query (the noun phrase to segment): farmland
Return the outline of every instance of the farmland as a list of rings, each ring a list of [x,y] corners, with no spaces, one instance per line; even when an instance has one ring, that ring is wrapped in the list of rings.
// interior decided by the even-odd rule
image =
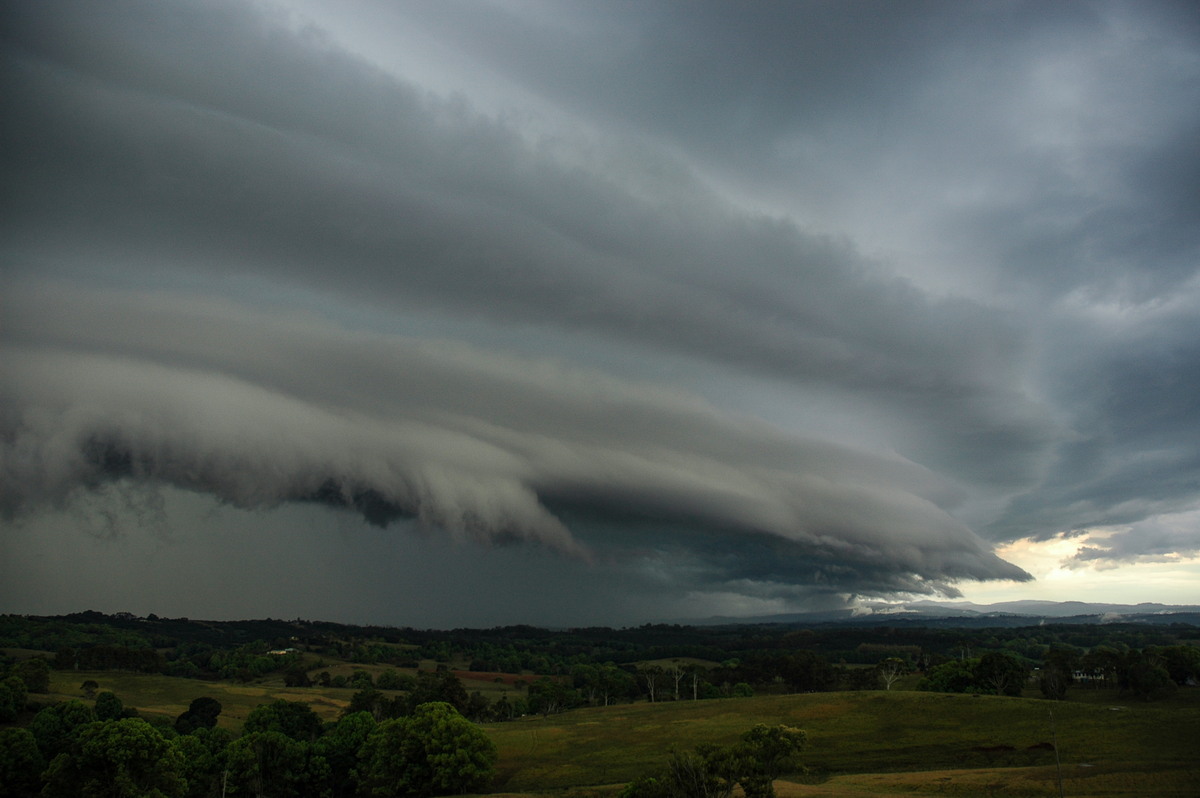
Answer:
[[[757,724],[803,729],[808,737],[798,772],[785,772],[776,787],[780,796],[994,795],[1011,796],[1195,796],[1200,774],[1193,748],[1200,735],[1197,629],[1191,624],[1040,627],[966,630],[751,627],[706,629],[671,626],[553,632],[526,627],[444,632],[352,627],[298,621],[209,622],[82,615],[64,619],[0,618],[6,679],[44,680],[5,727],[33,727],[35,714],[76,701],[89,708],[108,692],[169,740],[176,739],[176,719],[201,697],[220,706],[214,721],[225,740],[235,740],[252,714],[268,705],[307,706],[320,738],[355,717],[374,723],[410,716],[424,702],[448,702],[494,745],[496,754],[489,776],[492,794],[507,796],[614,796],[629,782],[663,768],[672,751],[689,752],[700,746],[731,746]],[[346,793],[355,761],[353,749],[329,785]],[[203,776],[209,786],[225,782],[220,767],[213,763]],[[1048,675],[1078,674],[1057,693]],[[293,743],[313,752],[319,740],[311,738]]]
[[[780,795],[1057,795],[1056,769],[1050,740],[1058,739],[1067,796],[1146,796],[1146,785],[1154,784],[1153,795],[1196,795],[1200,766],[1195,760],[1194,741],[1200,737],[1200,696],[1190,693],[1168,704],[1135,705],[1122,702],[1114,710],[1105,702],[1055,702],[1052,728],[1047,702],[1035,699],[893,691],[819,694],[583,709],[548,719],[534,718],[486,727],[500,749],[498,789],[522,794],[625,782],[654,766],[671,746],[690,748],[704,742],[729,743],[754,723],[783,723],[807,730],[810,744],[803,758],[809,773],[781,791]]]
[[[1167,702],[1129,702],[1111,690],[1077,691],[1069,701],[1051,703],[1037,698],[960,695],[897,690],[818,693],[700,701],[636,702],[483,725],[499,752],[495,789],[499,795],[615,795],[618,786],[661,764],[670,748],[689,749],[704,743],[728,744],[756,723],[793,725],[807,730],[810,745],[802,757],[808,772],[779,784],[780,796],[970,795],[1057,796],[1057,773],[1051,741],[1058,742],[1066,796],[1140,796],[1152,785],[1154,795],[1194,796],[1200,773],[1194,755],[1194,741],[1200,738],[1200,692],[1186,689]],[[224,705],[218,724],[236,733],[254,707],[279,699],[305,702],[325,720],[334,721],[351,700],[354,689],[288,688],[277,680],[251,685],[115,672],[54,673],[50,699],[80,698],[79,680],[92,679],[144,713],[175,717],[198,695],[212,696]],[[466,687],[498,687],[482,673]]]

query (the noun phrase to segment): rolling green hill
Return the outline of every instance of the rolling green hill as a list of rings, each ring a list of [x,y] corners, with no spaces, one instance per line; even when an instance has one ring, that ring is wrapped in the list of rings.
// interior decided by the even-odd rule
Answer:
[[[779,785],[780,796],[990,795],[1003,796],[1058,796],[1057,771],[1051,742],[1058,741],[1066,795],[1114,798],[1141,796],[1196,796],[1200,777],[1194,742],[1200,738],[1200,690],[1181,690],[1172,700],[1146,703],[1119,698],[1115,691],[1076,691],[1070,701],[899,691],[842,692],[701,701],[622,704],[484,726],[499,749],[497,795],[613,795],[619,786],[660,765],[671,748],[689,749],[702,743],[728,744],[756,723],[784,723],[807,730],[810,744],[803,758],[809,772]],[[253,707],[281,698],[308,702],[324,719],[334,720],[353,694],[353,689],[288,688],[267,679],[251,685],[115,672],[53,672],[50,700],[80,697],[80,680],[93,679],[142,713],[174,717],[199,695],[213,696],[223,704],[220,724],[236,732]]]
[[[500,751],[497,790],[517,794],[624,783],[657,766],[672,746],[687,749],[704,742],[729,743],[756,723],[784,723],[806,729],[810,744],[804,758],[811,772],[796,786],[780,789],[781,795],[893,794],[1058,795],[1052,740],[1058,739],[1067,796],[1195,796],[1200,777],[1194,742],[1200,737],[1200,697],[1189,691],[1176,701],[1156,704],[1099,704],[1015,698],[906,692],[831,693],[693,702],[621,705],[487,726]]]

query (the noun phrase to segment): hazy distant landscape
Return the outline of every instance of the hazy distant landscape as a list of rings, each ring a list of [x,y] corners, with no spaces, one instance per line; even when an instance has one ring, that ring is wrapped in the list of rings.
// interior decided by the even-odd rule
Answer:
[[[1071,601],[1016,600],[985,605],[962,601],[940,601],[920,600],[908,602],[863,602],[853,609],[780,614],[735,618],[684,619],[679,622],[699,624],[732,623],[814,623],[829,622],[868,625],[919,623],[945,625],[977,625],[981,626],[1024,625],[1035,619],[1054,619],[1058,622],[1077,623],[1105,623],[1124,620],[1152,623],[1200,623],[1200,605],[1171,605],[1147,602],[1138,605]]]

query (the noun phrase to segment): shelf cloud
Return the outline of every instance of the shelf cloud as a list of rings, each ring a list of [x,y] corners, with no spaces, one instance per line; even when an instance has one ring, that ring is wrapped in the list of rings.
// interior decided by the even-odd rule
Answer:
[[[674,4],[372,3],[336,11],[317,3],[152,3],[130,0],[98,6],[53,2],[7,7],[3,27],[0,254],[4,264],[0,433],[0,521],[14,545],[35,558],[39,525],[63,525],[108,491],[167,492],[160,508],[203,501],[226,512],[287,513],[310,539],[335,511],[392,534],[458,540],[466,551],[503,551],[510,570],[559,557],[573,573],[596,575],[596,596],[626,592],[777,604],[917,593],[955,595],[962,582],[1031,578],[992,552],[997,544],[1128,524],[1130,541],[1079,550],[1078,561],[1127,561],[1139,538],[1160,554],[1176,538],[1148,532],[1196,510],[1200,200],[1197,14],[1170,3],[842,5],[698,3],[685,15]],[[163,525],[203,536],[204,513],[163,512]],[[105,511],[111,529],[138,528],[134,500]]]

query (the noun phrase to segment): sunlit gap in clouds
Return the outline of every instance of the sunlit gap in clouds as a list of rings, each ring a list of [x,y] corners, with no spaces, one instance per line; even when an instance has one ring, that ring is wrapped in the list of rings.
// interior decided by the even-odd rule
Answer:
[[[1143,553],[1117,559],[1096,555],[1113,553],[1114,544],[1134,531],[1133,526],[1099,527],[1054,536],[1045,540],[1023,539],[999,546],[996,550],[997,555],[1029,572],[1036,580],[1018,585],[1004,582],[962,584],[964,598],[975,602],[985,603],[1011,600],[1015,597],[1031,599],[1060,600],[1067,596],[1072,600],[1124,604],[1153,603],[1190,605],[1200,602],[1200,554],[1194,542],[1200,538],[1200,527],[1194,525],[1197,513],[1179,514],[1176,519],[1191,519],[1191,544],[1180,541],[1180,550],[1160,553]]]

